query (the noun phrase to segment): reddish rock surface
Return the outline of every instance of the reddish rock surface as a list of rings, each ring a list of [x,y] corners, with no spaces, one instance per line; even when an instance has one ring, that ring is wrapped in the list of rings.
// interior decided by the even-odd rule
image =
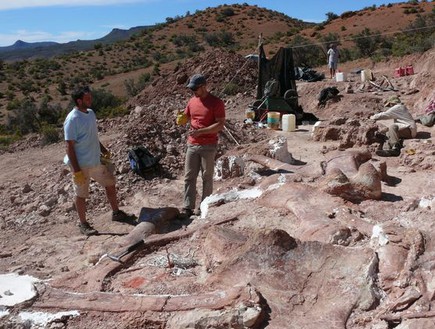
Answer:
[[[228,118],[227,132],[222,132],[219,156],[239,156],[244,167],[215,182],[216,200],[209,205],[204,218],[197,217],[190,221],[170,220],[158,230],[142,233],[146,243],[117,263],[102,255],[121,250],[131,242],[131,226],[110,222],[110,211],[102,190],[93,184],[88,204],[90,221],[104,234],[87,238],[79,234],[72,202],[71,176],[62,163],[64,143],[40,147],[37,138],[31,137],[0,156],[0,224],[1,232],[0,271],[28,274],[41,279],[36,299],[10,309],[10,314],[0,318],[6,327],[24,327],[19,318],[20,311],[56,312],[76,308],[81,315],[49,324],[49,328],[348,328],[429,328],[433,317],[435,233],[432,225],[435,194],[433,183],[433,129],[419,125],[418,138],[405,141],[400,157],[380,158],[373,153],[375,147],[369,133],[382,124],[369,121],[369,115],[381,110],[383,100],[397,93],[415,116],[420,113],[435,87],[434,50],[402,59],[402,63],[414,63],[415,75],[397,78],[391,77],[398,62],[377,63],[371,68],[376,77],[387,74],[399,91],[381,91],[361,86],[359,76],[348,75],[348,81],[339,83],[329,80],[311,83],[298,82],[299,100],[304,110],[320,117],[323,131],[334,128],[334,133],[312,133],[313,125],[300,126],[294,133],[243,125],[244,113],[255,93],[255,67],[239,75],[236,70],[244,65],[244,59],[232,53],[204,53],[208,66],[201,66],[202,60],[193,59],[176,72],[163,72],[163,78],[130,102],[133,111],[126,117],[100,122],[102,140],[114,154],[122,209],[139,215],[141,208],[178,208],[182,206],[185,128],[174,125],[174,111],[183,107],[189,95],[181,81],[193,72],[203,71],[210,75],[212,89],[218,94],[231,75],[236,75],[242,91],[233,97],[225,96]],[[163,175],[143,180],[128,169],[127,149],[138,143],[145,145],[154,153],[162,155]],[[283,163],[281,159],[263,160],[272,155],[266,145],[277,137],[285,138],[292,163]],[[329,175],[336,175],[339,169],[351,184],[345,195],[324,190]],[[332,85],[338,87],[343,96],[339,102],[329,102],[322,108],[317,107],[317,97],[322,89]],[[345,94],[347,84],[359,92]],[[361,64],[347,63],[348,70]],[[356,199],[349,198],[356,191],[361,192]]]

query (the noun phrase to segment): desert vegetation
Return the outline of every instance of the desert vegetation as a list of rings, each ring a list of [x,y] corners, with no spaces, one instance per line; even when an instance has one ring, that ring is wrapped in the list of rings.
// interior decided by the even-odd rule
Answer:
[[[99,118],[121,115],[127,111],[123,105],[128,98],[136,95],[161,74],[162,70],[180,65],[183,60],[210,48],[225,48],[241,54],[251,53],[256,48],[260,31],[269,51],[269,55],[273,55],[279,47],[292,47],[296,66],[316,67],[324,64],[327,45],[334,41],[341,45],[341,62],[370,57],[374,61],[381,61],[396,56],[402,56],[415,52],[423,52],[434,46],[435,7],[429,2],[409,1],[401,4],[368,7],[356,12],[346,12],[339,15],[328,11],[324,22],[317,24],[310,23],[291,18],[281,13],[245,4],[229,6],[225,5],[167,19],[165,23],[159,24],[134,35],[127,40],[109,44],[95,43],[93,49],[49,58],[40,58],[9,62],[0,60],[0,145],[5,145],[28,133],[39,133],[47,135],[46,142],[56,141],[58,137],[55,132],[59,130],[66,114],[72,105],[68,95],[75,85],[84,84],[96,86],[94,107]],[[354,33],[353,20],[361,15],[371,15],[379,10],[391,10],[398,7],[403,15],[412,18],[411,23],[399,27],[393,32],[374,29],[368,26]],[[122,90],[115,90],[110,81],[125,76]],[[230,85],[224,91],[230,95],[237,93],[237,86]]]

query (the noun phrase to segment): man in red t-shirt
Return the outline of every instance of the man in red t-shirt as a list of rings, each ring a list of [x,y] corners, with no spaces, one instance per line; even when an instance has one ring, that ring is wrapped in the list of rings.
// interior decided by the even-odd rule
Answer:
[[[225,107],[223,101],[209,92],[207,88],[206,79],[202,74],[195,74],[189,80],[187,87],[193,91],[194,95],[189,101],[184,112],[190,123],[190,128],[188,132],[188,136],[185,163],[185,175],[184,202],[183,215],[188,218],[194,214],[196,201],[196,184],[198,175],[201,170],[202,177],[202,194],[201,201],[212,194],[215,158],[217,152],[218,132],[224,128],[225,120]],[[199,215],[199,209],[195,213]]]

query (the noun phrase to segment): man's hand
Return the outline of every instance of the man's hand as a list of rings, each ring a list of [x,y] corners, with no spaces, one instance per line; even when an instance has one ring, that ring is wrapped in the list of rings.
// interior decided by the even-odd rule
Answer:
[[[86,180],[86,179],[83,172],[82,171],[78,171],[73,173],[73,180],[76,185],[81,185],[85,184]]]

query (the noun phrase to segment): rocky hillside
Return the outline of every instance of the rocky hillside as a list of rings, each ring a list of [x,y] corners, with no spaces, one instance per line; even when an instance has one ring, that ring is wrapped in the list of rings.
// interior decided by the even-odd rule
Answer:
[[[132,81],[137,83],[143,74],[150,74],[151,80],[157,78],[162,71],[182,65],[189,58],[204,51],[219,48],[225,48],[242,55],[255,52],[260,33],[270,57],[282,46],[287,46],[294,38],[301,36],[310,40],[317,44],[326,36],[337,35],[347,48],[353,37],[367,28],[374,32],[384,33],[388,35],[404,29],[419,17],[433,12],[433,2],[420,2],[415,4],[406,3],[366,8],[356,12],[336,13],[337,17],[318,24],[300,21],[284,14],[255,6],[243,5],[222,6],[171,19],[154,28],[132,37],[127,41],[113,44],[105,42],[95,49],[44,60],[36,60],[13,63],[1,62],[0,81],[0,112],[5,120],[9,110],[16,108],[22,99],[29,99],[38,107],[42,100],[53,106],[60,104],[60,108],[67,108],[69,101],[68,94],[76,83],[90,83],[92,87],[106,90],[120,97],[129,98],[125,82]],[[320,50],[318,56],[323,57]]]
[[[79,40],[61,44],[54,42],[44,42],[28,43],[20,40],[16,41],[12,46],[0,47],[0,60],[8,62],[13,62],[29,60],[40,58],[52,58],[56,56],[65,55],[82,51],[86,51],[93,50],[98,45],[106,45],[127,40],[132,36],[138,34],[147,29],[152,28],[149,26],[145,26],[141,27],[134,27],[126,30],[115,28],[108,34],[100,39],[92,40]]]

